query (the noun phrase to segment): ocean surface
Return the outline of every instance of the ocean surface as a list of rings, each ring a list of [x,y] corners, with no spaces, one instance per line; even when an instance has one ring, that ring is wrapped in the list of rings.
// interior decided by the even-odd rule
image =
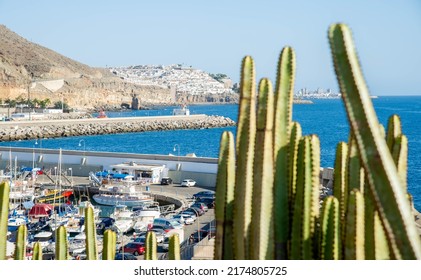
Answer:
[[[235,127],[229,128],[149,132],[63,138],[53,139],[34,140],[0,143],[3,146],[36,147],[55,149],[99,151],[137,153],[146,154],[161,154],[166,155],[170,153],[184,155],[188,153],[194,153],[199,157],[218,157],[220,134],[227,129],[235,134]],[[340,141],[348,141],[349,128],[342,100],[314,100],[314,104],[295,104],[293,108],[293,120],[300,122],[304,134],[319,134],[321,145],[321,167],[333,167],[334,163],[336,145]],[[408,168],[408,191],[413,195],[415,207],[421,211],[421,96],[411,97],[381,97],[372,100],[380,122],[386,127],[388,118],[393,114],[397,114],[401,117],[403,132],[407,135],[409,143]],[[191,114],[204,114],[225,116],[237,121],[238,105],[189,105]],[[116,112],[106,112],[109,117],[142,116],[148,116],[171,115],[174,107],[164,107],[151,110]],[[83,138],[82,145],[78,145]]]

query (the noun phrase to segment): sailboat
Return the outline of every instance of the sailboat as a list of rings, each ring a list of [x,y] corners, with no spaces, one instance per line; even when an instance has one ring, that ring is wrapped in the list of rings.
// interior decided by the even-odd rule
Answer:
[[[73,189],[67,188],[63,189],[62,186],[61,173],[62,151],[60,147],[59,154],[59,159],[58,168],[54,168],[59,172],[56,171],[56,178],[58,175],[58,178],[54,184],[46,184],[40,185],[41,194],[34,200],[39,203],[45,203],[53,205],[59,205],[63,203],[68,203],[69,205],[73,196]]]

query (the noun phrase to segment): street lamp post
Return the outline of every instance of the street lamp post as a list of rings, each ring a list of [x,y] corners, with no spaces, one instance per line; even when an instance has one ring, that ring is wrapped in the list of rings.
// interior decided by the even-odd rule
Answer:
[[[40,143],[40,149],[39,154],[41,158],[40,159],[41,162],[42,154],[42,138],[39,139],[40,140],[39,145]],[[37,140],[36,138],[35,145],[38,145],[38,139]]]
[[[71,186],[73,186],[73,179],[72,168],[68,168],[68,169],[70,173],[70,177],[71,179],[70,178],[71,182]]]

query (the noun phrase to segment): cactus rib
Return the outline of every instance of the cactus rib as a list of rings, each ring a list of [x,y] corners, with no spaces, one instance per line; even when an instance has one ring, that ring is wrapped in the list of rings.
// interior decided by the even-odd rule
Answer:
[[[240,92],[239,117],[238,116],[236,152],[237,164],[235,180],[236,184],[235,192],[234,221],[234,236],[236,236],[234,243],[234,259],[246,259],[248,255],[249,234],[251,219],[252,188],[253,178],[253,162],[256,128],[256,99],[254,62],[250,56],[246,56],[243,60],[241,73]]]
[[[32,260],[42,260],[42,249],[40,244],[38,240],[34,245],[33,252]]]
[[[67,236],[67,232],[65,227],[64,226],[60,226],[56,231],[56,235],[55,254],[55,258],[58,260],[67,260],[68,258],[68,251]]]
[[[180,243],[179,236],[178,234],[174,234],[170,236],[169,241],[169,259],[172,260],[180,260]]]
[[[146,235],[146,241],[145,243],[146,245],[145,260],[157,260],[157,243],[156,236],[155,232],[151,231],[148,231]]]
[[[103,238],[103,242],[102,259],[105,260],[112,260],[115,258],[116,250],[116,234],[113,230],[107,229],[104,233]]]
[[[221,137],[216,189],[215,209],[216,231],[214,259],[233,259],[233,250],[232,246],[233,238],[233,213],[234,201],[235,173],[234,138],[232,132],[224,132]]]
[[[273,220],[273,181],[274,177],[273,168],[273,113],[274,115],[273,101],[274,97],[271,82],[267,79],[262,79],[259,84],[259,96],[257,122],[257,128],[254,161],[253,197],[252,218],[255,224],[251,229],[251,233],[249,255],[250,259],[273,259],[274,247],[272,243],[274,235]]]
[[[15,250],[14,259],[17,260],[24,260],[26,256],[26,247],[27,233],[27,229],[26,225],[21,225],[18,227],[17,236]]]
[[[274,220],[275,234],[275,259],[287,259],[287,244],[289,237],[289,211],[290,207],[288,200],[290,194],[288,182],[289,178],[288,167],[288,153],[289,137],[291,128],[292,110],[292,105],[295,75],[295,53],[291,47],[285,47],[282,51],[279,58],[276,87],[276,94],[274,120],[274,126],[273,137],[275,169],[274,190],[274,216],[277,218]]]
[[[97,260],[98,256],[97,244],[96,235],[96,229],[94,219],[94,215],[93,208],[90,206],[85,209],[85,220],[84,225],[85,223],[86,246],[86,250],[87,260]]]
[[[0,185],[0,260],[5,260],[6,258],[6,253],[7,233],[8,216],[9,210],[9,197],[10,187],[8,182],[7,181],[3,181]]]

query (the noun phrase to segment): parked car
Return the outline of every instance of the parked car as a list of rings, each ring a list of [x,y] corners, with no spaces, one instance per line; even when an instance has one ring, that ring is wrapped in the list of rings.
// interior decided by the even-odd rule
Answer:
[[[172,179],[168,177],[163,177],[161,180],[161,185],[169,185],[173,183]]]
[[[176,220],[180,222],[180,224],[187,224],[185,225],[193,224],[194,222],[193,218],[190,216],[192,215],[184,214],[179,213],[181,214],[174,215],[172,219]]]
[[[195,181],[191,179],[186,179],[182,181],[181,186],[188,187],[192,187],[196,185],[196,181]]]
[[[123,248],[120,248],[119,252],[122,253],[122,252],[126,253],[130,253],[134,255],[135,256],[141,255],[145,253],[145,245],[144,243],[136,242],[129,242],[131,243],[127,243]]]
[[[190,211],[183,211],[179,213],[179,214],[189,217],[193,220],[193,223],[197,218],[196,213],[194,213]]]
[[[208,208],[206,204],[201,202],[196,202],[190,207],[196,207],[201,209],[206,212],[208,211]]]
[[[154,230],[155,234],[157,243],[160,243],[164,241],[165,234],[164,234],[161,232],[155,232]],[[133,239],[133,242],[146,243],[146,232],[145,234],[141,234],[141,235]]]
[[[194,197],[197,201],[198,200],[202,198],[211,198],[215,199],[215,192],[213,191],[202,191],[200,192],[199,192],[195,194],[193,194],[193,199]]]
[[[211,198],[202,198],[197,201],[198,202],[203,203],[209,208],[207,209],[211,209],[215,207],[215,199]]]
[[[115,257],[115,260],[137,260],[137,257],[134,255],[130,253],[117,253]]]
[[[187,209],[192,209],[196,211],[197,213],[198,211],[198,216],[201,216],[205,214],[205,211],[203,209],[196,207],[191,207]]]
[[[166,232],[167,232],[173,229],[183,229],[183,226],[177,221],[171,219],[161,218],[156,218],[155,220],[154,218],[153,226],[162,226],[165,231]]]
[[[183,211],[183,213],[186,213],[194,215],[197,217],[203,215],[204,213],[204,211],[202,209],[194,207],[191,207]]]

